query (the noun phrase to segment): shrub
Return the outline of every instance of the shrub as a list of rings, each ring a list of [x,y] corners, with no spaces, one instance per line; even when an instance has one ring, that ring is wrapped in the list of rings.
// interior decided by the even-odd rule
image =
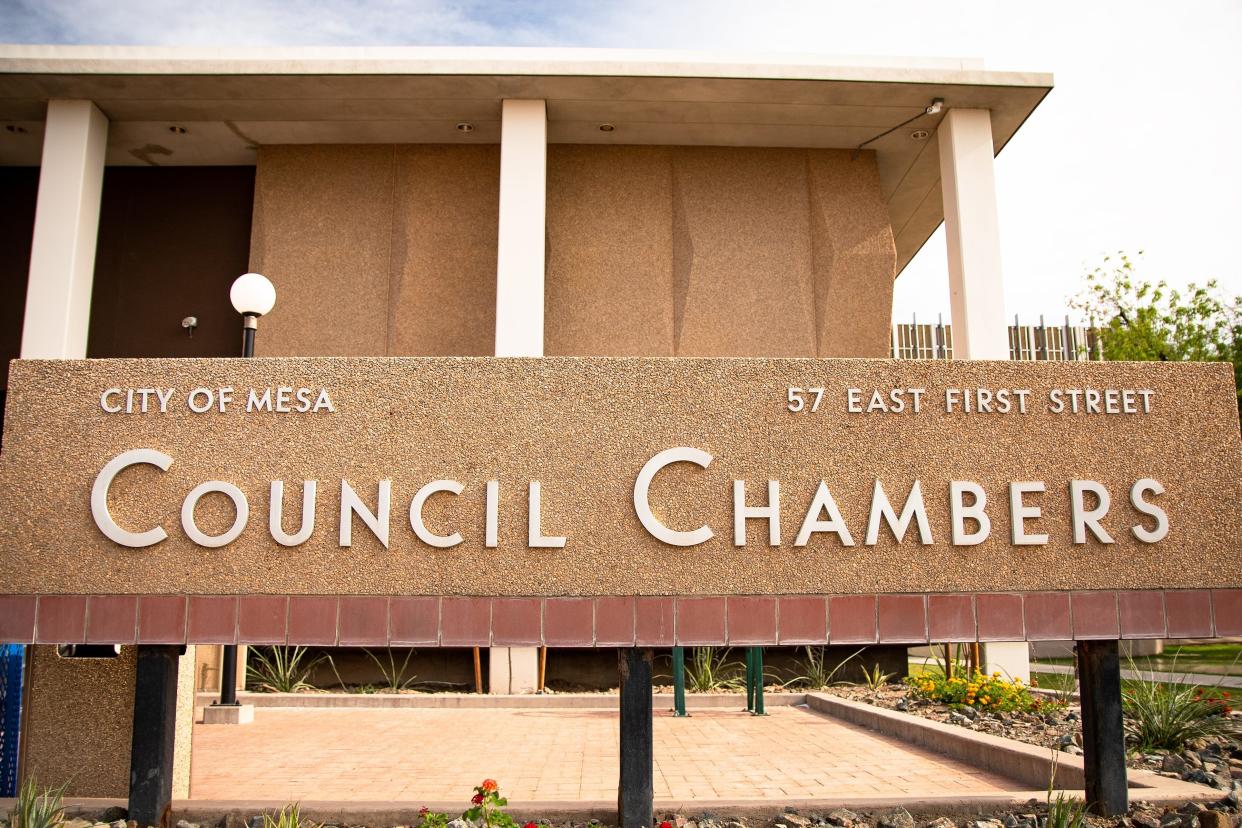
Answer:
[[[1007,680],[998,672],[988,675],[977,670],[970,678],[959,676],[946,679],[943,673],[929,672],[906,680],[913,694],[919,697],[953,706],[967,706],[990,712],[1003,711],[1029,711],[1038,709],[1043,703],[1034,697],[1020,679]]]
[[[284,807],[274,816],[267,813],[263,813],[263,828],[323,828],[320,824],[312,822],[308,820],[304,821],[301,817],[298,803],[294,803]]]
[[[64,823],[63,794],[67,786],[47,787],[40,790],[32,778],[27,778],[20,787],[10,818],[11,828],[57,828]]]
[[[712,647],[694,647],[686,667],[686,689],[691,692],[710,692],[720,690],[736,690],[745,687],[744,666],[739,662],[727,662],[729,649],[718,651]]]
[[[1080,828],[1084,825],[1086,814],[1086,803],[1082,800],[1067,796],[1064,792],[1060,792],[1054,797],[1050,797],[1048,803],[1048,815],[1045,828]]]
[[[417,678],[416,674],[411,673],[407,674],[410,660],[415,651],[408,649],[402,662],[398,663],[392,649],[385,649],[385,658],[382,660],[368,648],[363,650],[378,667],[384,679],[384,685],[387,692],[397,693],[407,690],[415,684]]]
[[[273,647],[266,651],[252,648],[247,670],[248,681],[264,691],[291,693],[313,688],[307,680],[312,671],[322,662],[329,659],[325,654],[313,659],[307,659],[307,647]]]
[[[805,646],[806,659],[797,662],[801,675],[793,679],[788,683],[799,683],[813,689],[821,689],[840,683],[837,678],[839,672],[848,665],[851,661],[862,653],[864,649],[859,649],[830,669],[826,664],[825,655],[827,648],[823,646]]]
[[[1141,753],[1156,750],[1179,751],[1191,740],[1205,737],[1234,735],[1242,731],[1238,722],[1231,717],[1230,693],[1191,684],[1176,684],[1147,680],[1127,681],[1122,693],[1127,741]]]

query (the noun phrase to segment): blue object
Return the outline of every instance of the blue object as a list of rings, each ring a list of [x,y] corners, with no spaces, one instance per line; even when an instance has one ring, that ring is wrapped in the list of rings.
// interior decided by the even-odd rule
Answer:
[[[0,649],[0,725],[0,797],[14,797],[17,791],[19,744],[25,646],[12,644],[1,644]]]

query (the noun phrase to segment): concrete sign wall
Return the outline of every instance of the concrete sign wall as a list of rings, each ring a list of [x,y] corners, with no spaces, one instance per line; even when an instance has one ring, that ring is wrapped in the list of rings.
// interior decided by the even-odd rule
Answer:
[[[698,611],[728,639],[730,604],[758,614],[757,624],[781,617],[776,599],[725,601],[724,596],[785,596],[790,609],[832,617],[829,596],[839,596],[842,620],[861,614],[864,638],[883,638],[884,605],[903,606],[912,640],[931,636],[928,595],[968,595],[971,637],[983,634],[977,592],[1019,601],[1002,614],[1020,618],[1046,596],[1071,625],[1070,596],[1110,615],[1113,628],[1137,594],[1153,618],[1152,594],[1214,589],[1227,617],[1242,583],[1242,448],[1229,365],[1090,364],[747,359],[323,359],[23,361],[13,363],[0,471],[0,585],[0,636],[23,638],[27,613],[84,636],[91,620],[85,595],[121,611],[120,636],[141,632],[140,596],[211,596],[177,604],[187,638],[194,605],[237,622],[215,636],[236,638],[247,605],[291,640],[295,610],[330,621],[335,642],[358,599],[391,641],[393,601],[434,600],[437,644],[447,605],[467,612],[466,635],[477,643],[512,617],[545,641],[547,607],[581,625],[590,614],[590,643],[598,643],[599,601],[623,600],[639,624],[634,596],[680,596],[651,605],[658,618],[667,608],[670,637]],[[1160,635],[1167,633],[1167,601],[1160,597]],[[538,598],[599,598],[567,604]]]

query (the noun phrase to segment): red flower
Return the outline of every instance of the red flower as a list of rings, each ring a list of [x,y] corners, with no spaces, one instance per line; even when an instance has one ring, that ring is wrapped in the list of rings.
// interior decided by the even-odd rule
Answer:
[[[659,828],[673,828],[672,824],[666,820],[660,823]]]
[[[482,804],[484,797],[482,793],[476,793],[471,800],[472,804],[477,805]]]
[[[497,782],[493,779],[485,779],[480,787],[486,792],[495,792],[498,787]]]
[[[538,828],[538,825],[534,822],[529,822],[525,824],[524,828]]]
[[[429,807],[423,806],[419,811],[420,817],[426,817],[429,812]]]

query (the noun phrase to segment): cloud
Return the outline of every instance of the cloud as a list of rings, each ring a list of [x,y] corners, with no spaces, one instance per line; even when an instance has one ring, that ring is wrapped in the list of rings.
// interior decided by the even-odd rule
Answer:
[[[574,16],[576,3],[452,2],[445,0],[233,0],[158,0],[149,3],[132,0],[0,0],[0,40],[7,42],[73,44],[239,46],[472,45],[558,45],[553,17]]]

